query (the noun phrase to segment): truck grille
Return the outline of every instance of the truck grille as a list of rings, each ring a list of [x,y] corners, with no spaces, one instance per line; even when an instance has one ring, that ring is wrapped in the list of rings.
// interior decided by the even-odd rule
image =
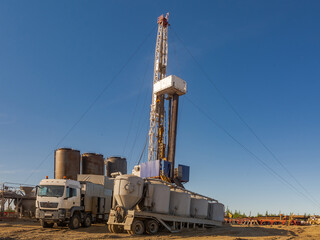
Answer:
[[[44,208],[57,208],[58,207],[58,203],[52,202],[40,202],[40,206]]]

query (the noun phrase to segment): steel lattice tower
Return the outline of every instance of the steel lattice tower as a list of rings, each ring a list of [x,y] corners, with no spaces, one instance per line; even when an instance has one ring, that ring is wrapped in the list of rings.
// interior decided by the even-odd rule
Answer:
[[[166,135],[165,127],[166,129],[165,118],[164,95],[155,95],[153,87],[153,92],[151,108],[150,117],[149,143],[148,154],[148,161],[154,160],[161,159],[165,158],[166,140]],[[153,80],[153,84],[166,77],[167,70],[168,48],[168,25],[169,14],[167,13],[165,17],[162,14],[158,19],[158,29],[156,45],[155,52],[154,75]]]

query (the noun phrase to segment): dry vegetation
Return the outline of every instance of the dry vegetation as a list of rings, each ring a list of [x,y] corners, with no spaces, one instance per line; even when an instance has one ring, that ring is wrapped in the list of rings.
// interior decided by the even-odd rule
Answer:
[[[189,231],[177,234],[164,233],[154,236],[145,235],[143,236],[131,236],[127,234],[117,234],[109,233],[104,224],[98,224],[86,229],[82,228],[77,230],[70,230],[66,228],[55,227],[51,229],[44,229],[38,225],[40,223],[29,221],[0,221],[0,240],[25,239],[45,240],[50,239],[107,239],[111,238],[124,239],[182,239],[195,239],[199,240],[208,239],[230,240],[263,239],[273,240],[280,239],[282,240],[287,239],[320,239],[320,226],[276,226],[256,227],[234,226],[227,226],[206,230]]]

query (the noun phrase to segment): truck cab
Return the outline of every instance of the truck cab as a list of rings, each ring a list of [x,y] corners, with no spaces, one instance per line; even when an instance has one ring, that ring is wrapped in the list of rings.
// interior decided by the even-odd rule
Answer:
[[[40,219],[40,222],[43,227],[52,227],[56,222],[58,226],[65,226],[67,223],[71,229],[78,228],[81,223],[85,225],[91,225],[91,219],[86,219],[91,216],[84,216],[83,211],[83,206],[81,206],[81,186],[80,182],[74,180],[64,179],[43,179],[40,183],[37,191],[36,210],[36,218]]]

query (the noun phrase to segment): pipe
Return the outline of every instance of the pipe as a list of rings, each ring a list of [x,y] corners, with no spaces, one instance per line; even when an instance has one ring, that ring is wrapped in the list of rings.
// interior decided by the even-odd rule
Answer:
[[[168,119],[168,134],[167,138],[168,136],[167,149],[167,159],[168,161],[169,151],[170,153],[171,132],[171,126],[172,110],[172,98],[170,97],[168,97],[169,103]]]
[[[177,131],[177,127],[178,111],[179,97],[177,94],[173,94],[172,99],[172,111],[170,128],[170,132],[169,137],[170,137],[169,141],[168,156],[168,161],[171,162],[171,179],[174,179],[175,158],[176,142]]]

